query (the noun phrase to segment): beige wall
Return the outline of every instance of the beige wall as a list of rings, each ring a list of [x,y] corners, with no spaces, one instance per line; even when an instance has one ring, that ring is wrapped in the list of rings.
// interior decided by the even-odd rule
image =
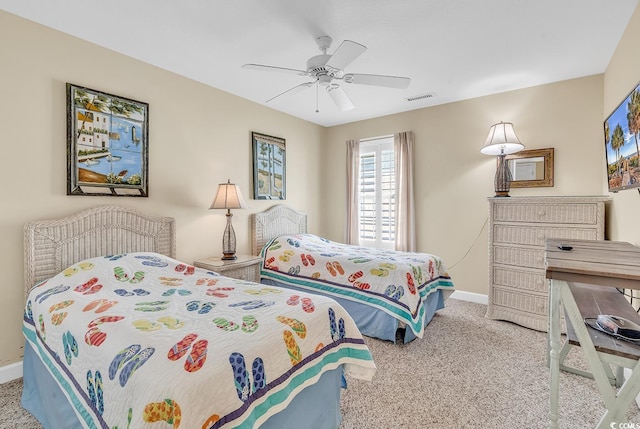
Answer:
[[[320,157],[326,129],[295,118],[30,22],[0,11],[0,108],[3,188],[0,218],[0,268],[3,292],[0,301],[0,367],[21,359],[24,340],[20,331],[23,303],[23,257],[22,228],[27,221],[67,215],[91,206],[116,204],[135,208],[149,214],[172,216],[177,220],[177,257],[185,261],[221,253],[222,232],[225,224],[224,211],[208,211],[218,184],[229,179],[240,185],[251,209],[233,211],[238,253],[250,251],[249,214],[269,208],[274,202],[252,200],[252,159],[250,135],[254,131],[285,138],[287,146],[287,202],[310,214],[310,227],[316,230],[320,217]],[[80,197],[66,195],[66,133],[65,86],[67,82],[150,103],[149,198]]]
[[[325,176],[324,201],[336,210],[327,211],[322,227],[329,239],[342,240],[344,236],[345,195],[335,190],[346,189],[346,174],[345,141],[411,130],[415,133],[415,187],[418,251],[440,255],[448,267],[457,289],[486,295],[488,278],[487,263],[488,259],[487,228],[488,208],[487,197],[493,196],[493,182],[497,159],[479,153],[491,125],[502,120],[513,122],[517,134],[527,149],[555,148],[555,186],[551,188],[525,189],[512,189],[510,195],[599,195],[602,191],[603,150],[602,133],[602,75],[593,76],[453,103],[330,128],[323,158],[328,165],[335,165],[337,173]]]
[[[630,21],[604,75],[604,105],[602,121],[607,117],[640,81],[640,56],[638,52],[640,41],[640,7],[637,7]],[[627,241],[640,246],[640,197],[636,189],[632,189],[610,194],[613,198],[609,206],[607,226],[610,240]],[[607,192],[606,171],[602,170],[603,193]]]

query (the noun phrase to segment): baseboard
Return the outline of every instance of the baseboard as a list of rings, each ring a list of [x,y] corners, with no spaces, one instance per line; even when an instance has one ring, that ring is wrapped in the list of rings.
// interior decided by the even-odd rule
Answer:
[[[487,305],[488,303],[488,295],[481,294],[470,292],[455,290],[450,296],[450,298],[466,301]]]
[[[23,377],[23,365],[22,361],[14,363],[4,366],[0,367],[0,384],[1,384]]]

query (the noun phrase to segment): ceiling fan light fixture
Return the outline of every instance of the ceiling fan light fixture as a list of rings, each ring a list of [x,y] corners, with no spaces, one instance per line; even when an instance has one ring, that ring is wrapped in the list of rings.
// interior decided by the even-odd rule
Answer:
[[[328,87],[329,86],[338,86],[335,84],[331,84],[332,77],[328,75],[324,74],[325,75],[319,75],[318,78],[318,82],[320,86]]]

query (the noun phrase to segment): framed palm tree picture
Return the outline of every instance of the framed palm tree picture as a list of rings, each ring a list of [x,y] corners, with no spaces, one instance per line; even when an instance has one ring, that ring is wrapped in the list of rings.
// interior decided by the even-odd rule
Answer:
[[[130,99],[67,83],[67,195],[143,196],[148,197],[148,104]]]
[[[640,187],[640,84],[637,84],[634,88],[607,118],[604,122],[604,137],[608,186],[609,192],[617,192],[622,190]]]
[[[254,199],[263,199],[282,200],[286,199],[286,154],[285,139],[252,132],[254,179]]]

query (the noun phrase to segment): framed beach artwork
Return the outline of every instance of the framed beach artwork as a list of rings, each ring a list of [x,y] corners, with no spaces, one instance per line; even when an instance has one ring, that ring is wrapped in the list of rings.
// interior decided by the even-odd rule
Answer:
[[[254,199],[263,199],[282,200],[286,199],[286,154],[285,139],[252,132],[253,155],[254,177]]]
[[[148,197],[148,104],[99,91],[67,83],[67,195],[143,196]]]
[[[640,84],[637,84],[608,117],[604,122],[604,137],[608,186],[609,192],[616,192],[627,189],[640,188]]]

